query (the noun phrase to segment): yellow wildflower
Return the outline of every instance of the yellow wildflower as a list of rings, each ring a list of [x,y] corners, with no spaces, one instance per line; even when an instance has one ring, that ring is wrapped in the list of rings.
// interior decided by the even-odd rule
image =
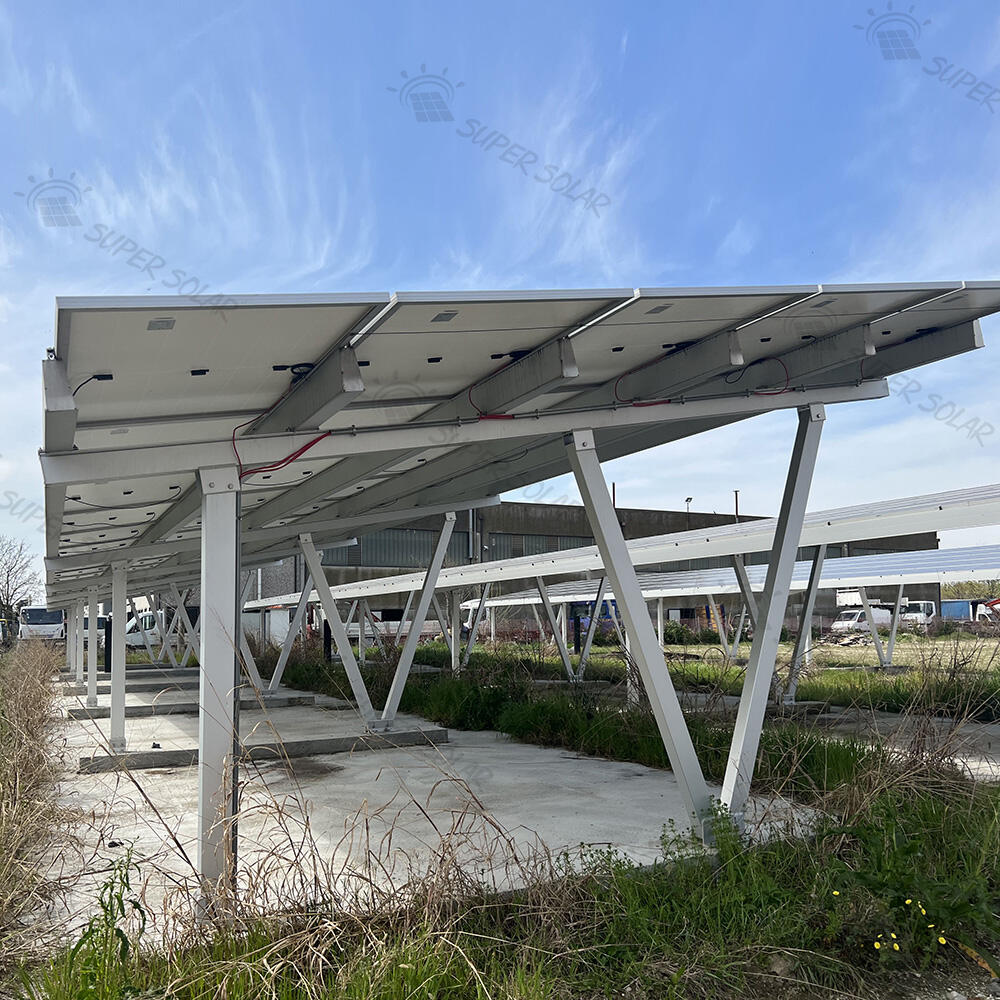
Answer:
[[[938,942],[943,945],[947,943],[945,938],[943,936],[939,936],[938,938]]]
[[[905,904],[909,906],[912,902],[912,900],[913,899],[909,898],[905,900]]]
[[[892,948],[896,951],[900,951],[900,945],[899,947],[898,943],[894,943]]]
[[[881,943],[877,941],[874,944],[874,948],[877,950],[881,948]]]
[[[839,896],[840,894],[840,892],[836,890],[835,889],[832,893],[833,896]]]

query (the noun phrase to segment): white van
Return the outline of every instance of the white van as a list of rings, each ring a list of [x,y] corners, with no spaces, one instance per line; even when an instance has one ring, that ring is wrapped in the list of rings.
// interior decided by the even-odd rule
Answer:
[[[139,612],[137,617],[129,617],[126,622],[125,640],[127,647],[144,648],[145,642],[142,630],[145,630],[146,638],[152,646],[162,644],[174,614],[173,609],[148,610]],[[194,628],[197,623],[200,611],[198,606],[185,605],[187,614]],[[181,632],[178,624],[171,635],[171,646],[176,649],[182,645]]]
[[[20,609],[18,616],[18,639],[27,639],[38,638],[54,641],[65,640],[65,626],[64,613],[61,609],[55,610],[50,610],[43,606],[25,606]]]
[[[831,627],[831,632],[859,632],[868,630],[868,622],[866,614],[863,608],[853,608],[842,611]],[[872,615],[876,627],[887,627],[891,625],[892,615],[889,610],[881,607],[872,606]]]

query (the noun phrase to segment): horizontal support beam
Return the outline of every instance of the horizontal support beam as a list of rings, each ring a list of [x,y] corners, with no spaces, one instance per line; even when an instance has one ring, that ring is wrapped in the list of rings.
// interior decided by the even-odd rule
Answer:
[[[485,414],[504,413],[580,375],[570,340],[562,339],[548,344],[508,365],[500,371],[474,386],[470,392],[470,399],[478,410]]]
[[[45,570],[50,574],[91,567],[102,567],[108,565],[111,559],[133,561],[200,551],[200,538],[187,538],[148,544],[135,544],[128,547],[45,559]],[[363,527],[409,520],[441,514],[454,509],[454,504],[437,504],[402,508],[349,517],[305,519],[294,524],[294,531],[298,533],[307,531],[320,538],[331,532],[351,532]],[[242,532],[242,544],[244,559],[251,554],[252,547],[293,538],[292,528],[279,527]],[[492,496],[463,502],[462,509],[477,509],[500,505],[500,497]],[[338,548],[351,543],[345,540],[340,542]],[[323,547],[331,547],[333,542],[322,542]],[[295,543],[294,552],[300,550]]]
[[[289,389],[286,395],[249,427],[244,436],[287,432],[306,428],[317,429],[364,392],[364,385],[355,352],[349,348],[340,348],[330,353]]]
[[[681,400],[648,407],[625,406],[519,414],[506,421],[478,420],[436,424],[418,423],[403,426],[335,431],[310,448],[310,460],[334,459],[358,453],[401,450],[418,451],[477,443],[563,434],[585,425],[595,430],[722,417],[738,418],[794,407],[881,398],[888,395],[888,386],[880,379],[856,385],[835,386],[764,396],[747,395]],[[228,441],[40,455],[45,482],[50,485],[70,485],[183,473],[232,461],[232,444]],[[241,455],[244,466],[272,464],[312,440],[308,435],[294,434],[241,440]]]

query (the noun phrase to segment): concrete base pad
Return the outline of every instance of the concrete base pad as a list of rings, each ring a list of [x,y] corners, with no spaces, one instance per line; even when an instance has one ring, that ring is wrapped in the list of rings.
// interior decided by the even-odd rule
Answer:
[[[130,704],[125,707],[125,718],[143,718],[159,715],[197,715],[199,711],[198,701],[170,701],[158,699],[148,704]],[[241,698],[240,703],[241,710],[248,711],[262,708],[272,708],[315,705],[315,696],[310,694],[286,695],[264,696],[262,702],[254,698]],[[67,711],[67,718],[74,721],[110,718],[110,705],[103,705],[92,708],[82,707],[70,707]]]
[[[126,677],[126,693],[146,693],[162,691],[166,689],[179,690],[198,690],[200,682],[196,674],[192,679],[165,679],[156,677],[137,679]],[[87,694],[87,685],[65,684],[63,694],[81,696]],[[105,683],[99,682],[97,686],[97,694],[110,694],[110,675],[106,675],[109,680]]]
[[[268,761],[325,754],[350,753],[427,745],[440,745],[448,742],[448,730],[436,727],[380,734],[367,733],[355,736],[341,736],[256,744],[244,748],[243,760]],[[80,759],[79,771],[83,773],[179,767],[190,766],[198,762],[198,749],[160,749],[119,754],[98,754]]]

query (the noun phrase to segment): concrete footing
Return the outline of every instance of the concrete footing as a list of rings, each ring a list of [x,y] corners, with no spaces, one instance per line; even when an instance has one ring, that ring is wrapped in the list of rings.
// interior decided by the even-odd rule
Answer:
[[[448,742],[448,729],[435,727],[382,734],[369,733],[353,736],[338,736],[253,744],[243,748],[243,759],[251,761],[267,761],[326,754],[351,753],[428,745],[440,745]],[[198,749],[179,748],[129,752],[122,754],[96,754],[80,759],[79,771],[85,773],[179,767],[189,766],[198,762]]]
[[[165,715],[198,715],[199,709],[198,701],[155,701],[150,704],[125,705],[125,718],[142,718]],[[315,696],[310,694],[301,695],[265,695],[259,700],[255,698],[240,698],[240,710],[247,710],[315,705]],[[110,718],[110,705],[92,707],[70,707],[67,711],[67,718],[74,721],[104,719]]]

